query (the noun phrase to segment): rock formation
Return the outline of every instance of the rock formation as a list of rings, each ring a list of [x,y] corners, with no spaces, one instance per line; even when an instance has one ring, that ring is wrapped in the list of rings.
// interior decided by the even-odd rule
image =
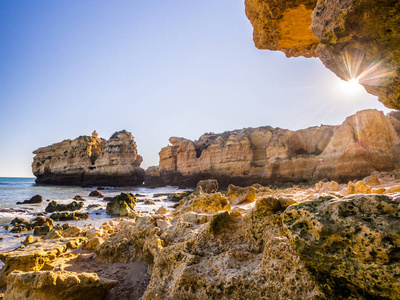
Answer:
[[[138,217],[130,222],[95,249],[98,259],[105,262],[130,262],[144,260],[148,263],[151,274],[151,280],[142,299],[244,299],[244,296],[249,299],[318,299],[319,294],[313,282],[286,237],[282,236],[280,214],[287,206],[287,202],[274,197],[258,199],[252,209],[245,210],[239,207],[231,211],[228,198],[218,194],[203,194],[196,197],[190,196],[182,201],[182,205],[174,212],[177,216],[172,218],[161,215]]]
[[[132,136],[129,132],[124,130],[119,132],[114,133],[109,140],[99,139],[95,131],[92,136],[82,136],[72,140],[66,140],[46,147],[40,148],[34,151],[35,156],[32,166],[33,173],[37,177],[36,182],[39,183],[69,185],[98,185],[121,186],[130,186],[142,184],[144,179],[144,170],[139,167],[143,159],[138,153],[136,145]]]
[[[285,212],[283,218],[284,230],[292,244],[321,290],[325,293],[328,299],[400,299],[400,283],[398,279],[400,268],[400,219],[399,198],[382,195],[354,195],[341,198],[330,195],[326,195],[289,207]]]
[[[78,273],[63,271],[62,272],[44,271],[24,272],[16,271],[7,276],[7,290],[4,296],[5,299],[12,300],[26,299],[27,300],[63,300],[86,299],[99,300],[104,299],[107,292],[118,284],[118,281],[110,280],[99,278],[96,273]]]
[[[146,184],[153,185],[164,185],[195,186],[198,180],[216,178],[222,187],[232,183],[241,186],[257,183],[266,185],[287,182],[297,183],[301,182],[314,181],[325,178],[341,182],[366,177],[374,171],[388,171],[396,169],[400,157],[399,148],[400,139],[393,125],[400,121],[393,117],[386,117],[383,113],[376,110],[365,110],[347,118],[340,126],[322,126],[295,131],[270,127],[250,128],[217,134],[205,134],[196,141],[180,138],[170,138],[172,146],[168,146],[159,151],[160,159],[158,171],[152,166],[146,174]]]
[[[357,78],[369,93],[379,96],[379,100],[386,106],[390,108],[400,109],[400,30],[399,24],[400,18],[400,2],[393,0],[388,1],[378,0],[351,0],[347,1],[333,0],[293,0],[285,1],[263,0],[245,0],[246,13],[254,29],[253,38],[257,48],[283,51],[288,57],[293,56],[318,57],[324,64],[338,76],[344,80]]]

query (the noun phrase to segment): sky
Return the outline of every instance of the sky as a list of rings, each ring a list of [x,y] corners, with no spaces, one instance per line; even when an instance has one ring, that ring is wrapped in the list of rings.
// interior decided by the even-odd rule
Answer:
[[[363,90],[349,91],[344,83],[315,58],[286,58],[283,53],[256,49],[252,40],[252,26],[246,17],[243,0],[204,0],[200,1],[162,0],[130,1],[80,0],[63,1],[59,0],[11,1],[0,1],[0,177],[32,177],[31,166],[33,159],[32,151],[40,147],[97,131],[99,136],[107,139],[116,131],[124,129],[132,132],[143,159],[142,168],[158,164],[160,149],[168,145],[168,138],[175,135],[197,140],[205,132],[223,132],[229,130],[270,125],[294,130],[322,124],[338,125],[347,117],[362,109],[373,108],[389,112],[376,98]]]

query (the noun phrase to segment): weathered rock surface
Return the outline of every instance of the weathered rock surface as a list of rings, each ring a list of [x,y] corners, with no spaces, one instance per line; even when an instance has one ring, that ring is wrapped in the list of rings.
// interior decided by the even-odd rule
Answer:
[[[71,213],[65,212],[63,213],[57,212],[50,215],[50,219],[54,220],[55,221],[67,221],[74,220],[87,219],[89,218],[89,214],[87,213],[81,213],[77,212]]]
[[[39,217],[31,221],[24,221],[26,220],[20,218],[16,218],[11,221],[11,225],[15,225],[14,226],[11,230],[11,232],[16,233],[32,230],[36,227],[39,227],[45,225],[52,226],[53,222],[53,220],[48,218],[45,218]]]
[[[318,56],[325,66],[345,81],[356,77],[369,93],[379,96],[379,100],[386,106],[390,108],[400,109],[400,33],[399,29],[400,11],[400,5],[399,1],[355,0],[346,1],[334,0],[296,0],[284,1],[262,0],[245,0],[246,14],[254,28],[253,38],[256,46],[261,49],[277,50],[282,51],[288,56],[303,56],[307,57]]]
[[[400,272],[400,198],[381,195],[354,195],[341,198],[331,196],[323,196],[288,207],[283,216],[283,224],[285,232],[296,251],[328,299],[400,299],[400,283],[398,279]]]
[[[68,249],[73,249],[78,247],[85,242],[85,238],[81,237],[76,238],[67,238],[52,240],[45,240],[27,245],[25,248],[3,253],[0,253],[0,259],[4,264],[0,277],[0,286],[5,286],[5,279],[12,271],[17,270],[26,272],[31,271],[38,271],[42,269],[45,264],[50,262]]]
[[[71,185],[99,185],[122,186],[138,185],[143,183],[144,177],[144,170],[139,167],[143,159],[138,153],[136,145],[131,134],[124,130],[113,134],[109,140],[101,139],[95,136],[83,136],[73,140],[66,140],[46,147],[40,148],[34,151],[35,156],[32,165],[33,174],[37,177],[36,182],[41,183]]]
[[[79,273],[64,271],[60,272],[44,271],[25,272],[15,271],[10,274],[7,278],[7,289],[3,299],[8,300],[18,300],[22,299],[33,300],[69,300],[88,299],[99,300],[104,299],[107,292],[118,284],[118,281],[99,278],[96,273]]]
[[[399,149],[400,139],[393,124],[393,120],[377,110],[365,110],[347,118],[340,126],[322,126],[295,131],[277,128],[266,127],[242,129],[218,134],[205,134],[196,141],[173,138],[173,145],[161,149],[158,174],[153,167],[146,175],[146,182],[161,185],[195,186],[200,180],[215,178],[222,187],[231,184],[243,186],[259,183],[265,185],[289,182],[296,183],[326,179],[344,182],[354,179],[360,179],[376,171],[389,171],[397,169],[400,156]]]
[[[284,52],[288,57],[295,56],[299,56],[312,57],[316,56],[315,50],[319,43],[318,39],[314,36],[310,28],[312,12],[316,4],[317,0],[303,0],[299,1],[293,0],[284,1],[262,0],[245,0],[246,10],[246,14],[252,24],[254,29],[253,34],[253,39],[256,47],[260,49],[277,50]]]
[[[197,196],[192,195],[185,198],[180,201],[178,206],[173,213],[175,215],[181,214],[185,212],[191,212],[211,214],[220,211],[231,211],[231,206],[229,200],[224,196],[220,193],[215,193],[213,194],[204,194]]]
[[[280,212],[287,208],[285,203],[274,197],[270,199],[263,199],[256,203],[256,207],[249,211],[235,210],[230,213],[226,211],[218,211],[213,214],[198,214],[192,211],[187,211],[174,218],[162,216],[148,217],[138,217],[135,223],[133,220],[95,249],[100,261],[111,262],[124,262],[146,260],[153,276],[142,299],[241,299],[245,297],[249,299],[318,299],[318,294],[311,279],[288,241],[280,232]],[[197,196],[203,200],[205,194]]]
[[[106,210],[115,215],[122,216],[135,216],[136,214],[134,210],[134,208],[136,204],[136,198],[133,194],[129,193],[121,193],[121,194],[114,197],[111,201],[107,203]]]
[[[198,182],[196,186],[196,188],[194,192],[198,194],[207,193],[214,193],[218,191],[218,181],[214,179],[211,179],[207,180],[203,180]]]
[[[74,201],[68,204],[58,204],[55,200],[51,201],[45,209],[46,212],[64,211],[73,211],[81,209],[83,207],[83,203]]]

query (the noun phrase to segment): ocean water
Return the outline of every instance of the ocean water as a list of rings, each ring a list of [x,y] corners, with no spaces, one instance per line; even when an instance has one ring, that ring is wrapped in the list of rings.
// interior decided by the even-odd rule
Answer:
[[[16,217],[24,218],[26,220],[31,220],[41,214],[45,213],[45,209],[49,202],[54,200],[58,203],[66,204],[72,202],[74,196],[80,195],[87,201],[83,201],[84,206],[79,212],[89,212],[89,220],[83,220],[63,222],[54,222],[58,224],[68,223],[72,226],[99,226],[106,221],[116,218],[106,211],[107,202],[101,198],[89,197],[89,193],[98,187],[58,186],[35,184],[35,178],[20,178],[0,177],[0,235],[3,239],[0,240],[0,251],[7,251],[18,247],[27,235],[32,235],[32,231],[19,233],[11,233],[10,230],[6,230],[5,226],[9,225],[12,219]],[[160,207],[170,208],[174,203],[167,201],[167,196],[155,197],[154,194],[165,193],[171,193],[183,191],[175,187],[168,186],[159,188],[152,189],[144,187],[126,187],[124,188],[106,187],[100,192],[106,197],[112,197],[122,192],[128,192],[142,195],[137,197],[137,201],[135,210],[147,214],[151,214]],[[22,202],[37,194],[42,195],[44,202],[37,204],[29,204],[17,205],[16,202]],[[154,201],[156,205],[145,205],[143,201],[149,199]],[[46,213],[45,218],[51,214]]]

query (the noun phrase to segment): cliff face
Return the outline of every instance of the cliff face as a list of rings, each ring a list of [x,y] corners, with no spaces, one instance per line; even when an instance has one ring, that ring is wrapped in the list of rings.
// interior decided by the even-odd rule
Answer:
[[[285,1],[263,0],[245,0],[246,14],[254,28],[253,38],[256,46],[260,49],[276,50],[283,51],[288,57],[292,56],[319,57],[326,67],[345,80],[357,78],[369,93],[379,96],[379,100],[386,106],[390,108],[400,109],[400,29],[399,25],[400,17],[400,1],[366,0],[351,0],[347,1],[335,0],[293,0]]]
[[[121,131],[113,134],[109,140],[100,139],[94,131],[93,136],[82,136],[72,140],[66,140],[46,147],[40,148],[34,151],[35,156],[32,165],[33,174],[37,177],[36,182],[41,183],[68,185],[96,185],[125,186],[142,184],[144,179],[144,170],[139,167],[143,159],[138,153],[136,144],[131,134],[126,131]]]
[[[295,131],[269,127],[251,128],[227,132],[220,134],[205,134],[196,141],[174,137],[170,139],[172,145],[164,148],[159,152],[160,160],[158,170],[153,167],[146,174],[146,184],[153,185],[161,185],[170,184],[184,186],[193,186],[201,179],[216,178],[223,187],[229,184],[246,185],[257,183],[264,184],[271,184],[287,182],[304,182],[326,178],[339,181],[347,181],[351,179],[364,177],[375,171],[386,171],[395,169],[399,157],[398,148],[400,141],[399,137],[391,121],[398,122],[396,118],[389,118],[376,110],[365,110],[347,118],[341,126],[322,126]]]

